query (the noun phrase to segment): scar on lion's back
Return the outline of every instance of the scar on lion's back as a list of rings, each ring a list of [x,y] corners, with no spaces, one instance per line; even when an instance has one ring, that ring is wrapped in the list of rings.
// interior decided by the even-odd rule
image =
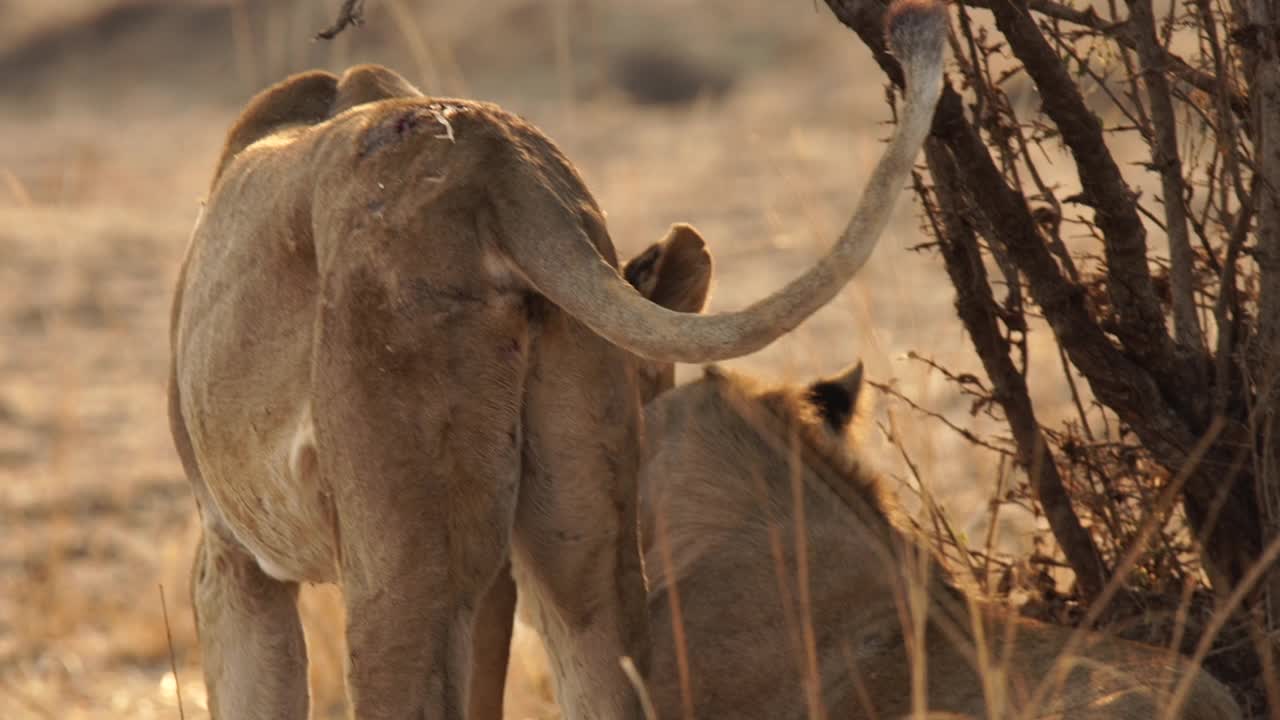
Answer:
[[[385,99],[421,96],[421,92],[397,73],[378,65],[357,65],[347,70],[340,78],[326,71],[309,71],[293,75],[259,93],[250,101],[229,132],[214,177],[215,184],[232,159],[250,145],[288,126],[316,124],[358,105]]]

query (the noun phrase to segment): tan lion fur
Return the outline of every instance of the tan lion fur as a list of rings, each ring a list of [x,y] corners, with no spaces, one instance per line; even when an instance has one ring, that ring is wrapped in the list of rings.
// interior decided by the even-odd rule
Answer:
[[[350,617],[350,685],[357,717],[399,717],[406,708],[432,708],[460,718],[474,605],[504,559],[512,523],[516,566],[529,574],[528,591],[546,610],[546,640],[566,658],[561,685],[571,712],[616,717],[634,712],[630,688],[616,666],[617,656],[646,654],[641,584],[631,501],[641,378],[664,373],[614,347],[527,291],[485,240],[484,215],[464,221],[487,196],[472,182],[443,195],[433,173],[419,181],[430,214],[377,191],[421,172],[394,155],[369,168],[323,171],[428,134],[425,154],[444,143],[448,108],[460,108],[481,124],[471,136],[508,132],[526,137],[523,151],[539,150],[560,184],[581,194],[583,223],[608,261],[613,255],[601,218],[571,167],[535,130],[489,105],[387,99],[385,95],[417,93],[393,72],[364,65],[338,79],[321,72],[299,75],[257,96],[229,133],[207,209],[195,231],[175,296],[170,416],[176,445],[191,479],[205,527],[193,574],[193,593],[214,717],[296,718],[306,715],[305,649],[295,606],[298,581],[342,583]],[[634,278],[649,283],[644,296],[687,312],[689,287],[705,295],[711,260],[695,230],[676,225],[668,239],[645,253],[658,262]],[[579,483],[578,492],[556,491],[555,476]],[[395,228],[417,226],[425,237],[397,238]],[[516,513],[517,479],[531,507]]]
[[[1160,717],[1175,680],[1187,672],[1194,675],[1193,692],[1177,717],[1198,720],[1238,719],[1241,713],[1224,687],[1175,652],[1090,633],[1066,665],[1070,671],[1034,707],[1027,704],[1040,683],[1048,679],[1073,630],[1022,619],[970,601],[946,584],[936,562],[893,523],[891,507],[875,473],[858,457],[856,427],[865,395],[861,365],[834,377],[799,387],[768,388],[733,372],[710,368],[703,378],[662,395],[646,409],[647,446],[640,477],[640,508],[654,652],[648,685],[661,718],[683,718],[682,676],[688,680],[695,718],[808,718],[807,686],[831,718],[911,717],[914,655],[922,653],[928,709],[966,717],[1143,720]],[[683,638],[687,672],[682,673],[676,627]],[[911,629],[923,627],[923,647]],[[977,643],[974,628],[981,627],[986,639]]]
[[[627,262],[622,274],[642,295],[667,308],[684,312],[701,312],[708,298],[713,271],[711,257],[701,236],[688,225],[672,226],[667,236]],[[478,610],[475,622],[474,671],[472,675],[467,717],[471,720],[500,720],[503,716],[503,700],[517,600],[517,589],[509,563],[494,580]],[[642,403],[647,403],[674,386],[675,364],[641,360],[637,368],[639,396]]]
[[[889,40],[907,73],[906,109],[846,229],[825,257],[785,288],[742,311],[709,316],[662,307],[624,280],[600,210],[570,161],[537,128],[489,103],[424,97],[389,69],[361,65],[338,78],[318,71],[296,75],[254,97],[232,128],[180,273],[171,323],[170,419],[174,440],[199,507],[203,530],[193,575],[193,596],[214,717],[302,719],[307,711],[305,652],[296,606],[298,582],[339,582],[347,608],[347,680],[355,717],[462,717],[467,709],[476,611],[507,561],[554,662],[557,695],[567,717],[636,718],[640,707],[618,660],[625,655],[646,669],[649,639],[635,523],[635,477],[641,436],[637,355],[660,363],[735,357],[767,345],[833,298],[872,252],[926,135],[940,89],[947,16],[937,0],[900,0],[890,15]]]

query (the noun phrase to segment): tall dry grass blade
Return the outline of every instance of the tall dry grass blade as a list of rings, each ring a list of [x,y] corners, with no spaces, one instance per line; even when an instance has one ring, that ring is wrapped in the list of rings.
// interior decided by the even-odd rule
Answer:
[[[185,720],[185,715],[180,678],[178,673],[175,650],[163,584],[159,584],[158,587],[166,635],[170,664],[174,679],[175,692],[180,720]]]
[[[1166,701],[1171,697],[1177,677],[1174,671],[1175,663],[1181,654],[1178,649],[1181,645],[1187,626],[1194,594],[1198,584],[1191,575],[1187,575],[1184,579],[1178,606],[1176,610],[1173,632],[1168,647],[1168,659],[1167,678],[1157,682],[1153,681],[1152,685],[1156,687],[1157,693],[1157,707],[1163,707]]]
[[[34,204],[31,196],[26,186],[11,169],[5,168],[0,171],[0,178],[18,204],[23,207],[30,207]]]
[[[1019,630],[1016,614],[1010,613],[1005,617],[1002,658],[1008,659],[1013,657]],[[997,687],[1000,693],[999,697],[998,714],[989,716],[994,720],[1010,716],[1013,705],[1014,692],[1008,681],[1009,676],[1006,672],[1004,683]]]
[[[890,408],[887,413],[889,424],[887,431],[882,428],[888,441],[899,453],[915,482],[914,490],[920,498],[933,529],[932,539],[937,549],[939,558],[949,559],[944,541],[949,542],[956,549],[957,559],[964,563],[965,567],[979,584],[983,582],[979,569],[968,551],[967,544],[961,541],[949,518],[924,480],[918,464],[906,448],[903,435],[897,422],[897,414]],[[875,383],[871,383],[876,388],[882,387]],[[913,408],[921,409],[913,404]]]
[[[670,600],[673,640],[675,644],[677,668],[681,692],[681,703],[683,718],[689,720],[694,719],[690,671],[687,652],[687,639],[684,629],[682,610],[670,541],[669,530],[667,523],[668,493],[663,493],[659,501],[655,514],[655,532],[666,580],[665,584]]]
[[[646,720],[659,720],[646,686],[633,660],[628,656],[624,656],[619,659],[620,666],[637,693]]]
[[[771,553],[779,591],[779,595],[784,624],[792,651],[797,658],[803,657],[803,646],[802,633],[799,628],[799,612],[795,605],[795,601],[790,591],[790,586],[780,523],[771,520],[768,529]]]
[[[242,85],[247,88],[257,89],[259,82],[257,73],[259,65],[254,48],[254,35],[245,0],[232,0],[230,5],[233,52]]]
[[[909,570],[907,594],[908,610],[911,621],[907,646],[910,654],[911,702],[913,714],[921,716],[928,710],[928,664],[926,635],[929,616],[928,582],[929,566],[927,559],[928,550],[923,547],[917,550],[907,549],[905,559]]]
[[[826,716],[821,695],[821,677],[817,654],[816,639],[812,616],[812,598],[809,572],[807,526],[803,479],[804,465],[801,455],[800,438],[798,433],[793,433],[790,439],[789,459],[793,508],[795,516],[794,533],[800,613],[799,617],[803,655],[805,663],[804,672],[805,696],[810,720],[824,720]]]
[[[847,639],[841,642],[841,650],[849,676],[860,705],[868,720],[880,720],[867,686],[863,679],[850,645]]]
[[[989,511],[988,524],[984,538],[983,549],[983,560],[981,570],[981,588],[984,594],[988,592],[991,573],[991,565],[997,542],[998,523],[1000,515],[1000,510],[1004,504],[1000,499],[1004,497],[1008,468],[1008,460],[1007,456],[1001,456],[998,461],[996,475],[996,486],[988,503]]]
[[[788,642],[796,658],[803,657],[803,641],[801,637],[799,614],[792,596],[782,531],[782,522],[773,513],[768,499],[769,491],[764,473],[752,472],[752,484],[762,511],[768,514],[769,519],[767,529],[770,551],[778,587],[780,608]],[[743,418],[752,419],[747,413]]]
[[[554,33],[555,61],[562,113],[566,122],[572,125],[575,99],[572,54],[570,11],[570,0],[555,0],[551,5]]]
[[[1002,678],[1003,668],[995,664],[989,650],[986,625],[975,597],[966,592],[965,598],[976,655],[978,675],[982,684],[983,697],[990,717],[992,708],[998,707],[997,702],[1003,698],[1003,693],[997,693],[997,688],[1003,684]]]
[[[393,23],[401,35],[426,87],[427,95],[443,94],[442,77],[433,56],[424,32],[403,0],[388,0],[387,5],[393,16]]]

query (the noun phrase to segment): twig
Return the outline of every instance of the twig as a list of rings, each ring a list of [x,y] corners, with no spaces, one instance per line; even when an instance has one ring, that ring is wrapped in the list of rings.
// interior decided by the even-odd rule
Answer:
[[[344,0],[334,23],[328,28],[318,33],[314,38],[329,40],[334,38],[348,27],[364,25],[364,0]]]
[[[960,559],[964,560],[967,568],[976,581],[981,582],[977,568],[968,555],[967,545],[961,542],[949,519],[938,505],[932,493],[926,485],[917,465],[908,452],[902,440],[902,436],[898,429],[894,413],[889,413],[890,425],[886,433],[890,442],[898,451],[916,483],[918,495],[923,501],[933,527],[933,537],[940,556],[946,557],[943,541],[944,537],[956,548]],[[887,429],[881,426],[882,433]]]
[[[165,628],[171,668],[174,678],[175,693],[177,701],[180,720],[185,720],[185,715],[182,697],[181,684],[177,669],[176,656],[168,613],[163,584],[159,584],[158,586]]]
[[[1134,100],[1135,107],[1131,108],[1127,106],[1110,86],[1107,78],[1097,72],[1089,61],[1089,52],[1082,53],[1074,44],[1059,36],[1053,36],[1056,48],[1074,63],[1080,72],[1091,78],[1096,84],[1098,88],[1110,101],[1115,108],[1120,111],[1132,126],[1145,137],[1149,136],[1145,114],[1142,113],[1141,105]],[[1121,57],[1127,61],[1127,53],[1121,51]]]
[[[1071,367],[1064,349],[1059,345],[1057,349],[1062,371],[1076,410],[1086,437],[1092,442],[1094,436],[1087,418],[1087,414],[1082,402],[1075,379],[1072,374]]]
[[[996,486],[989,504],[990,513],[981,556],[983,561],[982,578],[982,590],[987,593],[990,574],[991,563],[995,550],[995,541],[1000,509],[1003,505],[1004,488],[1007,477],[1007,471],[1008,465],[1005,458],[1000,458],[996,476]]]
[[[1015,454],[1010,451],[992,444],[984,440],[971,431],[954,423],[941,414],[923,407],[890,385],[874,381],[868,380],[869,384],[885,394],[900,400],[905,403],[914,411],[939,422],[972,444],[979,446],[1001,455],[1011,457]]]

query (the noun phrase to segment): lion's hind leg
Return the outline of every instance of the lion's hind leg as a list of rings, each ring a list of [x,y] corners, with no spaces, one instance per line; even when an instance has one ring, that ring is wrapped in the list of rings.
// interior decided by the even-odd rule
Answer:
[[[175,371],[171,370],[169,394],[169,422],[175,445],[195,495],[204,527],[195,555],[190,586],[211,713],[213,719],[306,720],[309,707],[306,648],[297,603],[298,583],[280,581],[265,574],[253,556],[231,537],[215,511],[198,467],[181,409]]]
[[[442,399],[418,398],[394,406],[408,411],[402,416],[393,409],[377,413],[353,406],[350,416],[330,410],[317,426],[345,427],[343,440],[320,438],[322,467],[353,467],[353,474],[336,482],[342,582],[347,611],[348,685],[355,715],[364,720],[426,717],[459,720],[465,717],[472,662],[473,630],[476,612],[506,557],[515,504],[519,465],[514,399],[506,422],[491,416],[484,401],[458,407]],[[326,462],[326,451],[354,440],[377,451],[362,455],[359,465],[348,465],[335,451]]]
[[[363,720],[414,718],[461,720],[465,715],[471,670],[474,616],[507,557],[520,476],[521,426],[520,406],[527,361],[527,328],[521,299],[451,282],[422,270],[420,280],[402,285],[357,264],[350,274],[331,279],[333,296],[322,313],[312,403],[319,473],[333,492],[340,578],[347,609],[348,685],[355,715]],[[399,259],[398,271],[409,274],[420,257]],[[433,268],[450,266],[448,261],[432,257]]]
[[[535,346],[526,397],[526,454],[512,546],[512,562],[521,597],[554,659],[557,696],[566,718],[640,718],[637,695],[618,661],[629,656],[643,674],[647,668],[649,649],[648,623],[637,536],[635,475],[637,467],[638,389],[624,353],[565,315],[555,315],[546,322]]]
[[[306,720],[309,704],[305,642],[296,603],[298,583],[279,581],[265,574],[251,554],[217,530],[206,528],[198,546],[192,576],[192,593],[212,718],[232,720]]]
[[[517,590],[509,561],[499,573],[485,595],[474,620],[474,664],[469,699],[468,720],[501,720],[503,716],[505,682],[509,664],[511,643],[517,599]]]

